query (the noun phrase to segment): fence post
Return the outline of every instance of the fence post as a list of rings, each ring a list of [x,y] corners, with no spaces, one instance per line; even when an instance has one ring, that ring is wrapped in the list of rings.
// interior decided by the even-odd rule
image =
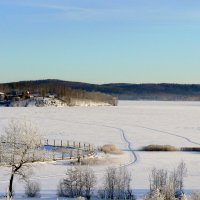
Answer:
[[[45,160],[45,151],[43,154],[43,163]]]
[[[62,139],[61,141],[61,148],[62,146]]]
[[[75,147],[75,140],[73,143],[73,147]]]
[[[53,159],[55,162],[55,152],[53,150]]]
[[[70,159],[72,159],[72,150],[70,150]]]
[[[71,146],[69,145],[69,141],[67,141],[67,147]]]
[[[47,146],[48,144],[48,138],[47,140]]]
[[[55,146],[55,138],[54,140],[54,148]]]
[[[79,148],[81,148],[81,143],[79,141]]]
[[[80,163],[80,158],[81,160],[79,149],[77,149],[77,155],[78,163]]]

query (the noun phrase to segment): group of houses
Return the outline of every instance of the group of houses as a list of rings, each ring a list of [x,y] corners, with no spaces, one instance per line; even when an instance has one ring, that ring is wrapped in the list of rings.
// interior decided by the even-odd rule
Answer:
[[[6,100],[17,101],[21,99],[26,99],[30,98],[30,94],[29,91],[24,91],[20,92],[16,91],[10,91],[12,92],[4,93],[0,92],[0,99],[2,100]]]
[[[26,91],[12,90],[14,91],[10,91],[6,93],[4,93],[0,91],[0,103],[2,104],[6,102],[16,101],[25,100],[23,99],[28,99],[36,97],[40,97],[41,95],[38,93],[34,93],[30,94],[30,93],[27,89]],[[56,97],[56,95],[51,93],[49,93],[44,96],[46,97],[52,98]]]
[[[20,92],[16,91],[12,91],[7,93],[0,92],[0,104],[7,105],[10,103],[8,102],[14,101],[18,101],[22,99],[28,99],[30,98],[30,94],[29,91],[24,91]]]

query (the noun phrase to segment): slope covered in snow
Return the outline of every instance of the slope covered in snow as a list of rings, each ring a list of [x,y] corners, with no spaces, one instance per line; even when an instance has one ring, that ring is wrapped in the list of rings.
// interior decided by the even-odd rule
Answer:
[[[56,98],[52,98],[46,97],[45,98],[41,97],[35,97],[33,98],[16,101],[11,102],[10,107],[56,107],[73,106],[81,106],[85,107],[92,106],[110,106],[111,104],[104,102],[96,102],[91,100],[83,99],[75,99],[71,100],[70,104],[68,104],[64,101],[60,99]]]

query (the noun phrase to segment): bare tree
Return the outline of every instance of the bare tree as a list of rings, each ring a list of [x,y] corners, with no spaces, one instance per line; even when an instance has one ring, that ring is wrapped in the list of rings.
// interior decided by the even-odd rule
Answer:
[[[39,154],[37,154],[37,151],[40,145],[40,137],[36,128],[34,127],[29,123],[25,122],[21,123],[13,120],[5,130],[5,134],[0,137],[1,153],[1,165],[7,165],[11,167],[11,173],[9,183],[8,194],[9,198],[13,196],[13,182],[15,175],[16,175],[23,179],[23,180],[26,179],[29,174],[29,170],[31,166],[30,162],[36,162],[39,158]]]
[[[83,168],[83,173],[84,189],[84,196],[88,199],[92,198],[91,197],[91,191],[93,188],[96,182],[96,177],[93,170],[87,166],[88,167]]]
[[[149,179],[150,183],[150,192],[146,199],[150,199],[156,196],[154,195],[159,193],[158,192],[158,190],[162,197],[163,196],[165,200],[171,200],[175,199],[175,196],[179,196],[179,198],[184,199],[185,196],[182,190],[183,188],[184,177],[186,176],[186,172],[187,172],[185,163],[183,162],[181,162],[176,169],[175,169],[170,173],[169,173],[165,170],[162,169],[158,170],[154,168],[152,171]]]
[[[129,173],[125,167],[120,168],[118,169],[111,167],[107,169],[104,177],[104,181],[103,190],[99,192],[102,198],[111,199],[135,199],[135,198],[130,187],[131,178],[131,174]]]
[[[187,174],[187,170],[186,165],[182,160],[181,163],[178,165],[177,170],[178,179],[179,189],[182,190],[184,186],[184,176],[185,178]]]
[[[76,166],[78,167],[73,167],[68,169],[66,174],[66,178],[63,179],[60,183],[58,189],[58,193],[60,196],[71,197],[77,197],[82,196],[88,198],[86,199],[90,199],[91,195],[91,191],[94,186],[96,182],[96,178],[94,174],[93,170],[88,167],[84,167]]]
[[[166,185],[168,176],[168,172],[166,170],[160,169],[162,170],[156,170],[158,169],[154,168],[151,173],[150,178],[149,176],[150,186],[150,190],[160,190]]]
[[[107,198],[114,199],[115,194],[115,190],[117,182],[117,170],[115,168],[109,167],[111,168],[108,168],[105,175],[104,186],[105,193],[107,197]]]
[[[75,168],[71,168],[67,169],[66,176],[60,183],[58,190],[59,196],[72,197],[77,197],[82,195],[82,184],[80,182],[80,177],[82,177],[80,170],[80,168],[76,167]]]

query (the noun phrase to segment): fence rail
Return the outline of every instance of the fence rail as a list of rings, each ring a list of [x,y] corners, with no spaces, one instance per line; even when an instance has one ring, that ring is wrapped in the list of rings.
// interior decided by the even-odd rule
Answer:
[[[76,159],[79,163],[81,159],[94,155],[96,150],[92,144],[84,142],[80,142],[67,140],[49,139],[44,139],[40,141],[40,146],[37,150],[29,151],[26,156],[26,159],[30,162],[34,162],[38,161],[39,162],[43,162],[61,160],[72,160]],[[8,146],[11,147],[16,146],[12,144],[8,144],[7,142],[2,142],[0,146],[0,165],[6,165],[8,164],[4,162],[3,155],[2,147],[6,149],[7,158],[10,162],[10,164],[13,160],[17,160],[20,159],[20,155],[13,155],[13,149],[8,150]]]

